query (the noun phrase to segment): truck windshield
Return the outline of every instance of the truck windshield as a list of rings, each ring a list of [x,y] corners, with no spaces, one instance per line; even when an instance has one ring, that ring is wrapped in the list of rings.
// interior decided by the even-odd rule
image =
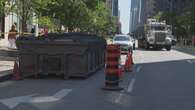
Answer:
[[[130,41],[130,38],[121,36],[118,36],[114,38],[114,41]]]
[[[164,26],[151,26],[151,28],[152,30],[163,31],[166,29]]]

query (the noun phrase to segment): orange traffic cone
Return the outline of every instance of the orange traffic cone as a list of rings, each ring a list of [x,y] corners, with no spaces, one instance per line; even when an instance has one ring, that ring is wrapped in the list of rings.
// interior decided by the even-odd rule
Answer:
[[[128,51],[127,58],[126,59],[124,68],[126,72],[132,72],[133,71],[132,68],[133,61],[132,60],[132,54],[129,52]]]
[[[13,78],[11,79],[16,80],[22,80],[22,79],[21,75],[19,71],[19,67],[17,61],[15,61],[14,64],[13,74]]]

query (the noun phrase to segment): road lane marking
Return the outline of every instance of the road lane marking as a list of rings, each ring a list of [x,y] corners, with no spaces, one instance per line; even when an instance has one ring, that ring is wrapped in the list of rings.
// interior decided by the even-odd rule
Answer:
[[[188,63],[193,64],[195,63],[195,60],[187,60]]]
[[[62,90],[58,92],[52,96],[40,97],[36,97],[29,101],[31,103],[45,103],[48,102],[46,103],[50,102],[54,102],[60,100],[64,97],[68,95],[68,93],[72,91],[71,89],[65,89],[63,90]]]
[[[34,97],[38,95],[39,94],[35,94],[23,96],[15,97],[4,99],[0,99],[0,103],[4,104],[5,105],[10,109],[13,109],[19,105],[19,104],[24,103],[45,103],[58,101],[62,99],[69,94],[72,90],[73,89],[63,89],[51,96],[39,97]]]
[[[117,98],[116,97],[115,103],[119,103],[122,98],[122,94],[123,95],[121,92]]]
[[[188,63],[192,64],[192,61],[191,60],[187,60]]]
[[[132,93],[134,85],[135,84],[136,78],[133,78],[130,82],[130,83],[127,89],[127,92]]]
[[[139,73],[141,71],[142,67],[143,66],[138,66],[136,70],[136,73]]]
[[[9,98],[1,100],[0,99],[0,103],[4,104],[5,105],[10,109],[13,109],[21,103],[24,103],[32,99],[32,97],[37,95],[39,94],[34,94],[30,95],[22,96]]]

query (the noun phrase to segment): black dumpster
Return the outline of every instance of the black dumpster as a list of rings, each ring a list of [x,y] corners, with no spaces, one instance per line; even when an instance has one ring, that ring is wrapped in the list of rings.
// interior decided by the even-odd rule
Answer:
[[[19,58],[19,67],[21,74],[22,72],[23,77],[26,77],[34,75],[36,78],[38,75],[42,75],[55,74],[60,76],[64,76],[64,78],[73,77],[85,77],[96,71],[101,68],[104,67],[105,63],[105,56],[106,42],[103,38],[93,35],[84,34],[78,33],[74,33],[58,34],[52,33],[54,34],[48,34],[47,36],[33,37],[26,37],[22,36],[20,37],[16,40],[16,44],[18,48]]]

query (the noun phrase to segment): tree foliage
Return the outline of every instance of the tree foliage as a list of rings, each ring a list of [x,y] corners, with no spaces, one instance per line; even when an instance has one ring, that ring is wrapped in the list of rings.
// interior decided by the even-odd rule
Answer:
[[[13,12],[17,14],[22,22],[22,31],[25,31],[27,26],[28,21],[31,20],[34,15],[38,18],[39,18],[38,24],[46,26],[50,28],[57,28],[55,27],[61,28],[62,26],[67,27],[69,31],[73,31],[78,30],[84,32],[88,32],[96,34],[105,33],[115,32],[116,30],[116,20],[111,14],[107,8],[106,5],[105,0],[16,0],[13,5],[8,5],[12,7],[9,7],[5,8],[5,3],[9,3],[11,1],[9,0],[0,0],[0,8],[4,13],[6,8],[8,13]],[[2,15],[1,10],[0,15]]]
[[[160,20],[163,14],[164,13],[160,11],[152,18],[159,20]]]
[[[191,10],[191,31],[194,36],[195,34],[195,4],[193,4],[190,10]]]
[[[103,33],[104,31],[108,31],[108,29],[112,29],[111,25],[112,26],[115,24],[114,19],[111,15],[111,13],[107,8],[104,0],[56,0],[54,1],[50,0],[41,11],[39,7],[38,9],[39,15],[44,15],[48,16],[52,18],[58,19],[63,26],[67,27],[69,31],[75,31],[73,30],[78,29],[85,32],[85,31],[93,33]]]
[[[159,12],[155,17],[160,19],[161,20],[166,20],[167,24],[169,24],[173,26],[173,30],[175,35],[178,36],[189,37],[192,35],[190,34],[195,34],[194,30],[195,26],[192,21],[194,21],[195,15],[195,3],[194,5],[190,5],[192,6],[186,9],[186,10],[179,14],[174,12],[162,12],[162,14],[163,15],[159,16]]]
[[[10,5],[12,4],[11,1],[12,0],[0,0],[0,17],[2,17],[2,16],[10,14],[11,11],[12,13],[12,11],[14,7],[15,6]]]
[[[5,5],[5,0],[0,0],[0,18],[3,14]]]

